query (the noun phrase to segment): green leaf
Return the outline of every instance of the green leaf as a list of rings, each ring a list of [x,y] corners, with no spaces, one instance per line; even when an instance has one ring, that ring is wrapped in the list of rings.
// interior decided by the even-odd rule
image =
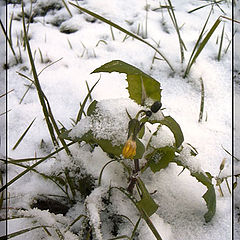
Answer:
[[[154,123],[159,123],[166,126],[171,130],[174,135],[175,141],[175,146],[176,148],[180,147],[184,140],[184,138],[180,125],[170,116],[165,116],[163,120],[157,120],[149,121],[153,124]]]
[[[93,114],[96,108],[96,106],[98,102],[95,100],[89,105],[89,106],[87,110],[87,115],[89,116]]]
[[[206,203],[208,210],[205,214],[204,217],[206,222],[210,222],[215,214],[216,210],[216,198],[214,186],[212,183],[212,177],[210,173],[206,172],[207,173],[201,172],[194,172],[186,165],[179,161],[175,159],[174,162],[178,163],[177,164],[177,165],[182,166],[186,168],[190,171],[190,174],[194,177],[200,182],[208,188],[207,192],[202,196]]]
[[[208,211],[204,216],[206,222],[210,222],[212,218],[215,214],[216,210],[216,199],[215,190],[213,185],[212,182],[207,175],[202,172],[202,173],[197,172],[195,173],[191,173],[191,175],[195,177],[198,181],[205,185],[208,189],[206,193],[202,196],[204,199],[207,205]]]
[[[136,203],[136,206],[139,208],[144,210],[144,211],[147,215],[149,217],[155,213],[157,211],[158,207],[158,206],[152,198],[141,179],[138,176],[137,181],[137,183],[142,193],[142,197],[141,200]]]
[[[136,146],[137,146],[136,150],[136,154],[134,158],[135,159],[141,159],[145,151],[145,147],[143,143],[137,138],[136,139]]]
[[[123,144],[118,145],[114,145],[112,144],[112,140],[106,139],[101,139],[95,138],[91,130],[86,133],[81,137],[77,137],[73,138],[69,136],[69,133],[72,131],[70,130],[64,132],[59,136],[62,138],[73,141],[77,142],[81,141],[85,141],[87,143],[95,143],[99,145],[105,153],[112,154],[116,156],[120,156],[122,154],[122,150],[124,146]],[[135,159],[141,159],[145,151],[145,148],[142,142],[138,139],[136,139],[136,146],[137,146],[136,150],[136,154],[134,158]]]
[[[139,104],[143,105],[144,101],[147,98],[145,97],[150,98],[154,100],[155,101],[161,101],[161,94],[160,83],[153,78],[143,72],[139,69],[131,65],[120,60],[114,60],[110,62],[109,62],[94,70],[92,73],[105,72],[110,72],[108,73],[115,72],[123,73],[127,74],[127,78],[128,86],[127,88],[131,99],[135,101]]]
[[[156,149],[145,157],[148,161],[145,167],[144,167],[143,171],[148,167],[150,167],[153,173],[160,171],[162,169],[166,168],[170,162],[174,159],[175,155],[175,149],[171,147],[166,146],[166,147]]]

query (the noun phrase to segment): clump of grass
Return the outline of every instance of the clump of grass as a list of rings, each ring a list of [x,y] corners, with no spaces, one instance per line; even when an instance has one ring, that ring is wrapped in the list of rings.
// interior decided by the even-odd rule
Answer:
[[[195,62],[199,55],[202,51],[206,45],[208,41],[211,37],[216,29],[220,23],[221,22],[221,18],[219,17],[215,22],[204,38],[203,37],[204,32],[209,19],[212,12],[212,8],[211,10],[204,25],[196,43],[193,50],[189,60],[184,74],[184,78],[188,75],[192,66]]]

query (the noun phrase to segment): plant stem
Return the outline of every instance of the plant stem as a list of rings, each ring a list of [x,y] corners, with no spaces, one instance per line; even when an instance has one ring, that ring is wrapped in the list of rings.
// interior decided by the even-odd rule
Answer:
[[[139,163],[139,159],[134,159],[134,166],[135,168],[133,170],[133,176],[132,174],[131,179],[128,187],[127,190],[131,195],[133,192],[134,187],[137,181],[136,176],[136,175],[140,170]]]

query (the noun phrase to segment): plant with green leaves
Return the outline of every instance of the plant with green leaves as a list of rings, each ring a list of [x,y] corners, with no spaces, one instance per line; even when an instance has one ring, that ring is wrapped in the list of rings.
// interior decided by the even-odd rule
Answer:
[[[98,134],[98,130],[104,132],[104,128],[100,130],[101,120],[105,125],[108,119],[110,125],[114,123],[111,120],[108,112],[104,110],[102,102],[92,101],[88,108],[86,118],[81,119],[78,124],[82,124],[80,128],[86,124],[85,120],[91,122],[90,127],[80,134],[76,134],[76,130],[80,126],[77,125],[71,129],[64,132],[60,137],[68,140],[80,142],[83,141],[94,146],[98,145],[109,157],[113,159],[104,166],[100,174],[99,181],[100,186],[103,172],[106,166],[112,162],[117,161],[122,164],[128,175],[129,182],[126,188],[120,187],[119,189],[133,201],[141,216],[146,222],[157,239],[161,239],[160,235],[155,228],[149,217],[155,213],[159,207],[148,191],[141,177],[141,176],[148,168],[154,173],[158,172],[167,167],[171,163],[176,163],[177,165],[189,170],[191,175],[208,188],[203,197],[207,205],[208,210],[204,216],[206,222],[210,222],[215,213],[216,207],[216,197],[211,174],[202,170],[196,171],[184,161],[183,162],[179,156],[185,147],[183,146],[184,138],[180,125],[170,116],[164,116],[162,109],[160,83],[156,80],[139,69],[129,64],[119,60],[113,60],[94,70],[93,73],[107,72],[109,73],[113,72],[124,73],[127,75],[128,90],[130,98],[137,104],[138,110],[133,118],[128,111],[128,105],[125,109],[125,119],[129,123],[125,127],[127,134],[125,140],[116,141],[116,136],[111,136],[111,131],[107,131],[107,134]],[[161,130],[163,126],[167,127],[175,138],[173,144],[162,146],[156,146],[153,139],[157,139],[159,133],[161,138]],[[191,147],[190,151],[192,156],[197,155],[195,148]],[[157,129],[149,133],[148,129],[152,127],[157,125]],[[139,196],[136,196],[135,186]],[[106,114],[108,118],[101,118]],[[122,112],[118,112],[117,115],[122,115]],[[99,125],[95,129],[95,125]],[[144,140],[148,137],[148,141]]]

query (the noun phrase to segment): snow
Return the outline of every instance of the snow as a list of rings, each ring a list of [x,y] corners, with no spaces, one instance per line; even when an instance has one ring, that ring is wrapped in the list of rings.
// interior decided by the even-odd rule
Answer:
[[[181,28],[181,36],[186,46],[185,61],[181,64],[178,37],[166,9],[155,9],[167,3],[163,1],[151,0],[114,1],[106,0],[90,0],[74,1],[72,2],[99,14],[132,32],[137,33],[154,46],[159,42],[159,49],[167,58],[175,70],[174,74],[165,61],[156,59],[152,62],[155,52],[152,48],[131,37],[125,38],[125,34],[113,28],[113,36],[108,25],[86,14],[80,12],[66,1],[73,16],[69,14],[62,1],[54,0],[35,0],[32,5],[34,14],[33,21],[29,26],[30,43],[38,73],[52,62],[57,62],[43,70],[39,76],[41,87],[48,99],[55,118],[61,128],[60,122],[66,129],[73,129],[70,133],[71,138],[80,137],[91,129],[95,138],[111,140],[114,145],[124,144],[127,138],[129,120],[126,109],[133,119],[142,108],[146,110],[128,97],[126,74],[112,73],[90,74],[93,70],[110,61],[119,59],[137,67],[160,82],[162,91],[162,110],[152,115],[151,119],[160,119],[169,115],[179,123],[184,135],[184,148],[179,157],[181,161],[189,166],[191,170],[209,172],[214,176],[218,176],[221,162],[226,157],[226,164],[220,176],[230,176],[232,172],[232,158],[225,150],[232,152],[232,127],[235,130],[235,156],[240,159],[239,140],[239,125],[240,79],[239,75],[240,61],[238,54],[235,55],[236,78],[232,84],[232,60],[231,45],[226,54],[222,55],[221,61],[216,61],[219,47],[216,41],[221,36],[223,23],[221,23],[192,67],[188,77],[182,78],[188,61],[211,7],[206,7],[189,14],[189,11],[210,1],[171,0],[178,23]],[[87,234],[83,232],[84,218],[69,228],[69,224],[81,214],[88,215],[96,239],[109,239],[114,237],[111,230],[117,227],[117,235],[131,235],[134,226],[125,218],[113,220],[113,216],[127,216],[135,225],[139,217],[137,209],[127,197],[116,188],[109,191],[109,186],[127,188],[129,182],[127,174],[121,163],[132,165],[132,160],[113,161],[106,166],[111,159],[99,146],[93,147],[83,142],[70,146],[71,158],[63,150],[37,166],[35,170],[46,175],[65,178],[64,171],[67,167],[71,178],[85,186],[81,181],[84,176],[90,177],[93,188],[85,198],[78,190],[66,216],[31,207],[32,202],[40,196],[50,196],[54,199],[62,199],[58,196],[66,196],[56,183],[34,172],[28,173],[8,187],[9,206],[9,216],[21,216],[21,218],[8,221],[9,233],[37,225],[50,225],[51,237],[41,227],[14,238],[16,239],[59,239],[56,229],[68,240],[80,239]],[[227,240],[232,238],[232,210],[235,209],[234,218],[236,225],[235,239],[240,239],[239,224],[240,192],[238,185],[234,191],[234,207],[225,182],[221,184],[224,194],[223,198],[215,185],[217,204],[216,214],[210,223],[205,223],[204,218],[207,208],[202,196],[207,189],[185,170],[179,175],[182,168],[171,162],[166,169],[153,173],[148,169],[139,175],[159,207],[156,213],[151,216],[151,220],[164,240],[184,239]],[[30,81],[17,74],[20,72],[32,78],[28,56],[21,44],[22,25],[20,4],[8,3],[8,18],[13,12],[12,37],[14,49],[18,53],[17,41],[20,45],[22,63],[17,64],[11,52],[8,48],[8,90],[15,89],[8,96],[8,135],[8,157],[15,159],[42,157],[54,151],[35,86],[31,88],[20,103]],[[97,100],[96,115],[83,117],[74,127],[72,119],[76,120],[78,112],[88,92],[86,81],[90,88],[101,78],[91,94],[92,98]],[[151,145],[155,147],[174,146],[174,135],[163,125],[151,141]],[[143,219],[138,227],[136,240],[156,239]],[[231,22],[224,19],[225,25],[225,32],[222,49],[225,50],[231,38]],[[198,123],[201,97],[201,89],[200,78],[202,78],[205,91],[203,121]],[[8,182],[25,169],[8,163]],[[223,12],[215,5],[207,27],[208,31]],[[0,115],[1,156],[5,154],[5,139],[3,129],[5,117]],[[156,129],[156,125],[146,124],[145,135],[141,141],[147,145],[151,135]],[[17,149],[12,149],[20,137],[34,118],[37,118]],[[223,1],[220,5],[229,18],[232,10],[230,1]],[[237,54],[239,50],[240,27],[236,23],[235,45]],[[232,90],[234,86],[235,125],[232,126]],[[195,147],[199,153],[196,157],[192,157],[188,143]],[[240,19],[240,2],[236,1],[236,19]],[[24,0],[26,12],[30,12],[31,0]],[[234,161],[236,175],[240,172],[239,161]],[[1,59],[1,86],[3,85],[3,69],[4,59]],[[98,179],[104,166],[102,177],[101,186],[98,186]],[[49,11],[42,11],[46,6],[56,6]],[[68,187],[69,197],[73,199],[73,194]],[[0,42],[2,47],[5,43],[1,37]],[[41,149],[42,139],[46,147]],[[2,107],[5,99],[0,97]],[[0,6],[1,14],[4,10],[4,6]],[[232,180],[228,177],[228,183],[232,185]],[[153,103],[148,98],[148,106]],[[29,166],[37,161],[29,161]],[[140,160],[140,165],[144,164],[144,160]],[[91,103],[88,99],[86,107]],[[0,51],[3,56],[3,46]],[[0,95],[4,93],[1,87]],[[1,107],[1,114],[5,110]]]

